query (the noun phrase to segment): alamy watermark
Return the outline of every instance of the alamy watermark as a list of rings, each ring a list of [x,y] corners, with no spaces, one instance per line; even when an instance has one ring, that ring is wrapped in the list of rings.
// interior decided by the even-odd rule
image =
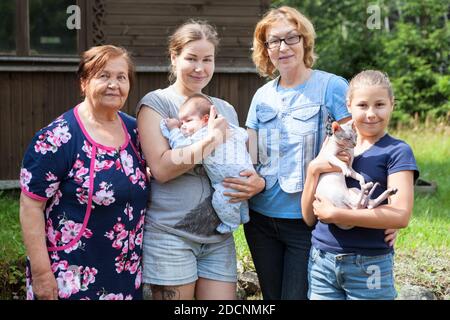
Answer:
[[[371,274],[368,278],[366,282],[369,290],[377,289],[381,289],[381,271],[379,266],[377,265],[371,265],[367,268],[366,272]]]
[[[73,29],[80,30],[81,28],[81,10],[79,6],[75,5],[71,5],[67,7],[66,12],[68,14],[70,14],[67,19],[66,22],[66,27],[70,30],[75,30]]]

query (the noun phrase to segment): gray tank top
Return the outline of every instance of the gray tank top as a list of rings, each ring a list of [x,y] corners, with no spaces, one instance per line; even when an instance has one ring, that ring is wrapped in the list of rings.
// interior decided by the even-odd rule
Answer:
[[[222,235],[215,230],[220,221],[211,204],[212,188],[203,166],[199,165],[182,175],[163,184],[158,183],[155,179],[150,179],[151,189],[148,209],[146,214],[145,223],[161,230],[178,235],[199,243],[212,243],[221,242],[231,234]],[[164,118],[178,118],[179,106],[184,102],[185,97],[177,93],[172,85],[164,89],[158,89],[147,94],[138,102],[136,114],[144,107],[148,107],[154,110]],[[211,97],[218,113],[225,117],[229,123],[239,126],[236,112],[230,104],[223,100]]]

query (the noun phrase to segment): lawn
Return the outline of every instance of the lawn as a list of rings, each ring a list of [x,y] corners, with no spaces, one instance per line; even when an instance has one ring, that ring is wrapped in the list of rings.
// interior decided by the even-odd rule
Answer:
[[[400,231],[396,244],[396,264],[395,269],[397,290],[406,284],[419,285],[431,289],[439,299],[450,299],[450,173],[450,127],[436,126],[431,128],[411,129],[395,132],[391,134],[410,143],[416,157],[423,179],[437,181],[438,189],[434,195],[426,195],[416,194],[413,216],[408,227]],[[11,292],[23,285],[17,282],[23,277],[23,259],[25,252],[21,237],[18,216],[18,192],[0,192],[0,289],[0,299],[11,299]],[[243,268],[247,270],[253,268],[250,256],[243,232],[242,227],[235,234],[237,254]]]
[[[406,283],[421,285],[432,289],[435,294],[441,299],[450,300],[450,128],[437,125],[432,128],[393,132],[394,135],[408,142],[412,147],[419,166],[422,178],[428,181],[436,181],[438,186],[437,194],[430,195],[416,194],[413,213],[408,228],[401,230],[396,245],[396,265],[395,269],[397,287],[399,288]]]

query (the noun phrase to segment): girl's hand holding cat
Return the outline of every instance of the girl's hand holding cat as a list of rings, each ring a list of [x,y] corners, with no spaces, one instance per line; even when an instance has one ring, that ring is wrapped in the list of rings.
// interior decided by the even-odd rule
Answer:
[[[313,211],[318,220],[324,223],[337,223],[336,218],[337,220],[338,214],[337,209],[327,198],[319,196],[320,195],[315,195],[315,199],[316,199],[313,203]]]
[[[328,143],[329,137],[327,137],[323,144],[321,149],[317,157],[313,160],[312,160],[308,166],[308,174],[316,175],[320,175],[321,173],[332,172],[341,172],[340,168],[329,163],[326,156],[324,156],[323,151],[327,143]],[[351,158],[349,154],[344,151],[337,154],[337,158],[349,165],[349,163]]]

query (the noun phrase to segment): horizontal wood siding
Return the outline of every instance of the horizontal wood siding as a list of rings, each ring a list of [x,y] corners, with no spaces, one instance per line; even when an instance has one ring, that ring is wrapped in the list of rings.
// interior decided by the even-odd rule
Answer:
[[[0,163],[0,180],[14,180],[18,179],[21,161],[25,150],[34,134],[41,128],[48,124],[61,114],[77,104],[82,100],[79,91],[79,86],[74,73],[60,72],[0,72],[0,126],[1,130],[0,141],[0,149],[5,156]],[[221,98],[231,103],[237,111],[241,126],[244,125],[251,99],[259,86],[263,84],[264,80],[254,73],[216,73],[205,91],[207,94]],[[149,91],[168,86],[167,73],[138,73],[135,85],[130,94],[124,111],[134,116],[136,106],[141,97]]]
[[[221,40],[220,49],[216,63],[217,67],[253,67],[251,56],[252,39],[254,28],[257,22],[268,8],[271,1],[263,0],[202,0],[182,1],[172,0],[168,1],[156,0],[143,1],[129,0],[103,0],[104,13],[98,25],[103,35],[103,43],[107,43],[124,46],[131,51],[140,65],[166,66],[168,64],[167,45],[168,36],[180,25],[189,18],[206,20],[216,27]]]

